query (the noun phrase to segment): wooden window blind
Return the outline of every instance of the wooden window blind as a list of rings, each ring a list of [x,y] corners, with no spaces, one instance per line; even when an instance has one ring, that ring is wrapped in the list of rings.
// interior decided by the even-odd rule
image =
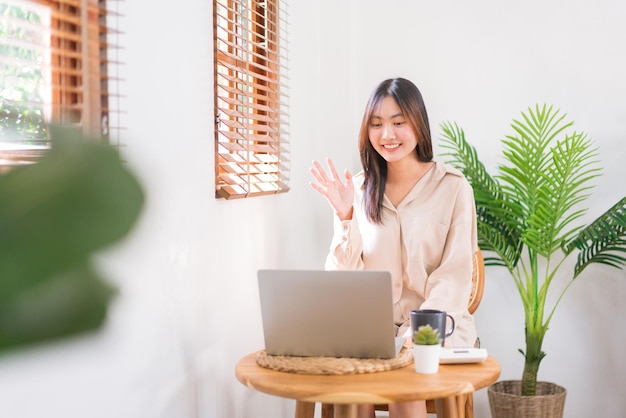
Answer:
[[[49,146],[46,126],[51,123],[77,127],[90,137],[100,137],[115,146],[119,146],[120,135],[119,84],[118,68],[119,36],[118,23],[121,16],[118,10],[121,0],[0,0],[0,165],[8,166],[35,161]]]
[[[216,125],[215,138],[216,197],[229,199],[256,196],[288,191],[288,172],[289,160],[287,59],[286,16],[285,6],[281,0],[214,0],[214,67]]]

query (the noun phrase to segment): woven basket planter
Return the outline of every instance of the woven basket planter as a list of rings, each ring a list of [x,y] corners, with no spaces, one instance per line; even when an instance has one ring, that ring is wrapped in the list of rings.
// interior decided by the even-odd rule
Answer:
[[[563,416],[566,393],[566,389],[553,383],[547,382],[537,382],[537,391],[535,396],[521,396],[521,381],[518,380],[514,381],[499,381],[489,387],[488,394],[492,418],[562,418]]]

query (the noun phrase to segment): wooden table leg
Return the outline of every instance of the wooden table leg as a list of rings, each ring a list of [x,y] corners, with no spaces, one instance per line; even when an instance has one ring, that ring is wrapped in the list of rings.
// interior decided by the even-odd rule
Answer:
[[[437,399],[435,400],[435,404],[436,414],[437,418],[465,418],[465,401],[466,397],[463,395],[458,395],[460,396]]]
[[[334,404],[322,403],[321,408],[321,417],[324,418],[334,418]]]
[[[473,395],[474,394],[470,393],[466,395],[465,396],[465,401],[464,406],[465,414],[465,418],[474,418],[474,412]]]
[[[295,418],[313,418],[315,409],[315,403],[296,400]]]
[[[335,418],[357,418],[358,408],[356,404],[334,404],[334,412]]]

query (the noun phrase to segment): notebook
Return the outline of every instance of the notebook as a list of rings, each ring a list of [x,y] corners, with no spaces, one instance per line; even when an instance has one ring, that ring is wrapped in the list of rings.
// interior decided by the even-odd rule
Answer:
[[[391,274],[384,271],[335,271],[313,270],[259,270],[258,277],[261,311],[266,353],[273,355],[371,358],[394,358],[400,350],[406,338],[395,336],[395,325],[393,319]]]

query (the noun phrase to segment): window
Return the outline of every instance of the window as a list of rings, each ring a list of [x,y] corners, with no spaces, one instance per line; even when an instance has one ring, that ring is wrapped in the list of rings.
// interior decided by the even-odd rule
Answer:
[[[119,33],[116,29],[120,15],[116,10],[122,0],[0,0],[0,169],[35,161],[49,147],[46,126],[51,123],[79,127],[87,136],[100,137],[118,147],[120,131],[118,100],[119,79],[115,73],[119,63],[116,57]]]
[[[288,95],[286,79],[287,61],[285,8],[280,0],[214,0],[215,106],[215,147],[216,197],[230,199],[286,192],[288,188],[288,168],[289,160],[288,137]]]

